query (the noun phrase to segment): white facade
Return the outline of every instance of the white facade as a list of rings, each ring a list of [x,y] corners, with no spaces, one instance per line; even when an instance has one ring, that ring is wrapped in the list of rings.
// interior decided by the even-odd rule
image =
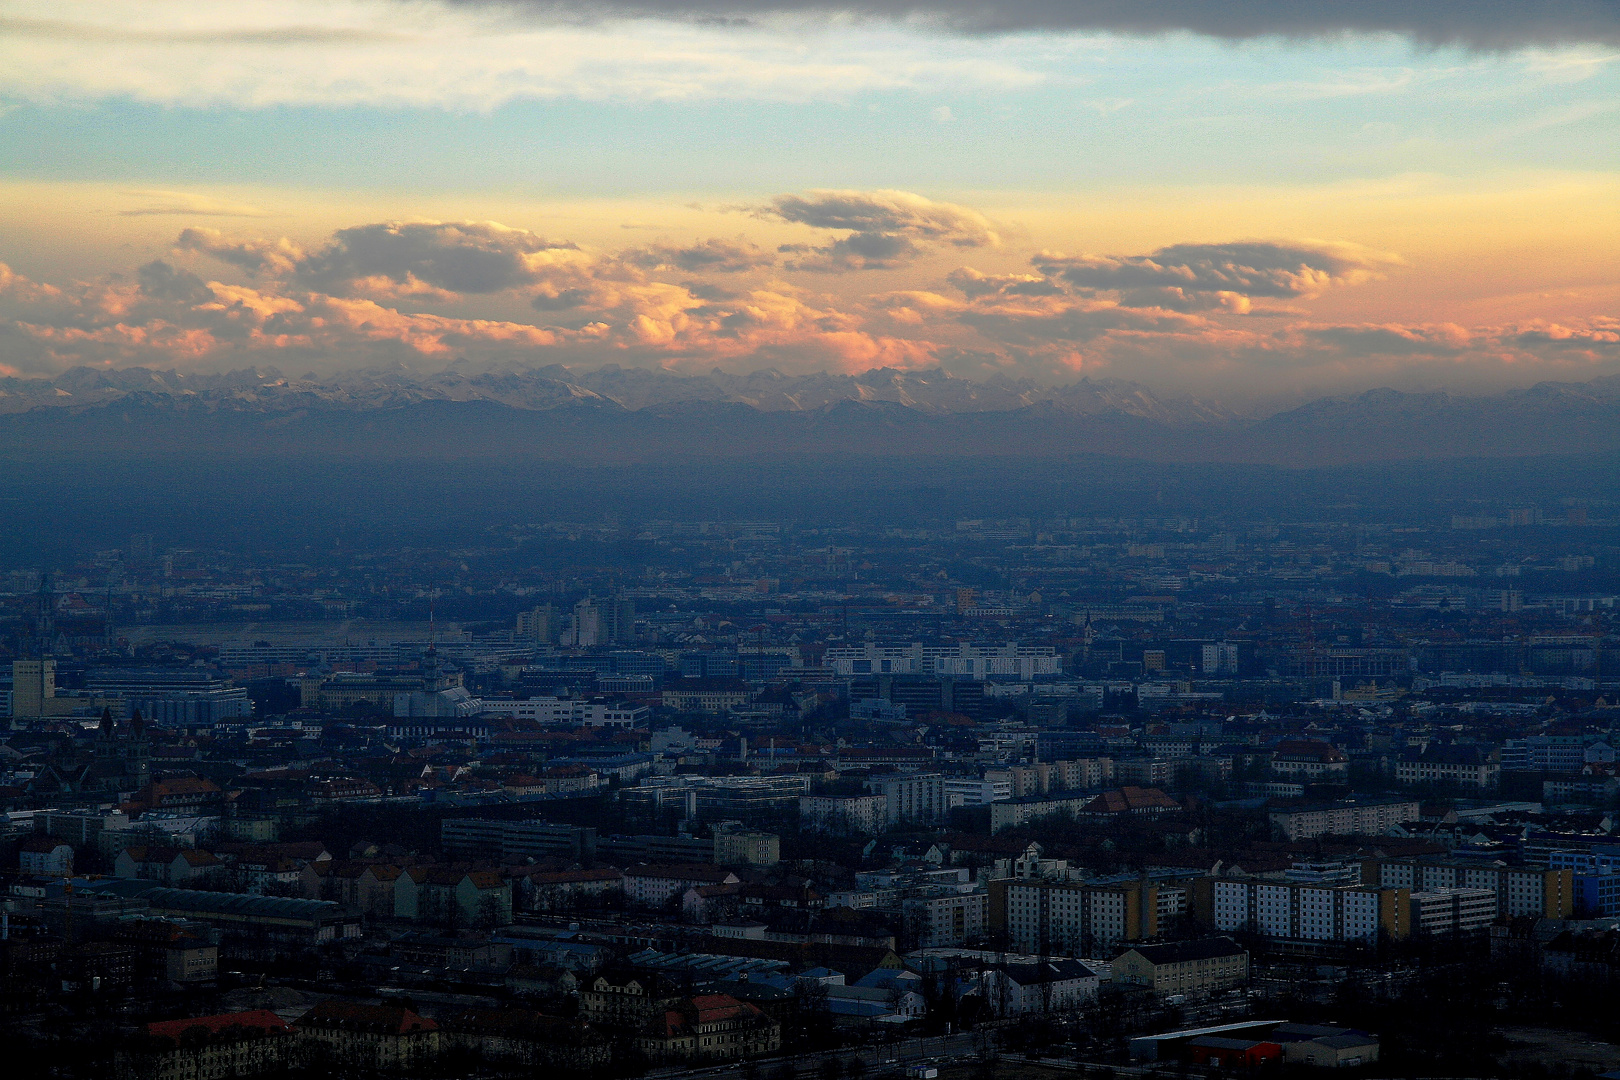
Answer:
[[[1411,928],[1416,934],[1441,935],[1479,931],[1489,926],[1497,916],[1497,899],[1495,891],[1488,889],[1449,888],[1410,893]]]
[[[1382,890],[1373,888],[1242,880],[1218,880],[1213,883],[1213,919],[1215,930],[1231,932],[1250,929],[1267,937],[1290,940],[1371,942],[1376,939],[1380,928]]]
[[[1038,675],[1061,675],[1061,659],[1052,646],[1025,646],[1010,642],[1001,646],[977,646],[966,643],[952,646],[924,646],[920,643],[898,646],[886,646],[864,643],[860,645],[831,648],[824,653],[823,664],[842,676],[877,674],[910,674],[937,675],[979,680],[994,676],[1027,681]]]
[[[955,946],[982,939],[986,933],[988,914],[988,894],[982,886],[975,885],[954,889],[945,888],[928,895],[907,898],[903,904],[903,910],[917,947],[936,947]]]
[[[1498,913],[1511,916],[1525,915],[1554,918],[1567,917],[1573,891],[1572,875],[1566,870],[1499,866],[1483,866],[1409,860],[1387,860],[1376,863],[1376,882],[1386,887],[1405,888],[1417,892],[1459,888],[1488,890],[1495,896]]]
[[[944,779],[939,773],[910,773],[876,777],[865,782],[868,790],[885,798],[884,824],[935,824],[943,821],[949,808],[945,794]]]
[[[993,778],[978,779],[958,777],[945,778],[944,787],[946,800],[949,807],[986,805],[993,802],[1011,798],[1013,793],[1011,779]]]
[[[881,832],[887,821],[887,797],[881,794],[845,797],[821,796],[801,796],[799,803],[800,826],[803,831],[839,835],[872,835]]]
[[[619,702],[605,702],[549,697],[539,697],[520,701],[480,700],[478,711],[482,714],[529,720],[544,724],[567,724],[587,727],[632,728],[646,726],[650,720],[650,708]]]

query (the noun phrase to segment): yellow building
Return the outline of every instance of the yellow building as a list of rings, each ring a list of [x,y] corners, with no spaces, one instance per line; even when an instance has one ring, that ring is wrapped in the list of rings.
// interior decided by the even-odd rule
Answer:
[[[1247,982],[1249,975],[1249,958],[1246,950],[1228,938],[1208,938],[1199,940],[1132,947],[1112,962],[1112,978],[1115,983],[1145,987],[1160,993],[1206,992],[1238,986]]]

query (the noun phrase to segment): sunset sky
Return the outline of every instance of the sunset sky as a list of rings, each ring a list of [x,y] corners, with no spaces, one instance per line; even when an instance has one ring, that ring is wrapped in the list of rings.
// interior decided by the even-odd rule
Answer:
[[[1083,375],[1139,380],[1162,392],[1262,403],[1386,386],[1474,391],[1620,373],[1620,0],[1286,3],[1092,2],[880,4],[851,8],[728,0],[552,4],[341,0],[220,3],[0,0],[0,375],[43,377],[80,365],[214,371],[270,365],[291,376],[399,364],[418,370],[614,364],[686,371],[945,369],[954,375],[1070,381]]]

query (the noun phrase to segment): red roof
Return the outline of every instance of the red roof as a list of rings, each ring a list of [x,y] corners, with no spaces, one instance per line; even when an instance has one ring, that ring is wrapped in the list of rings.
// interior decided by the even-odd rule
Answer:
[[[297,1021],[297,1025],[324,1028],[337,1028],[383,1034],[400,1035],[438,1030],[436,1023],[402,1007],[377,1005],[367,1005],[345,1001],[329,1000],[316,1005]]]
[[[224,1029],[235,1027],[254,1029],[269,1033],[291,1032],[291,1028],[275,1013],[268,1010],[252,1010],[246,1011],[152,1023],[147,1025],[148,1034],[157,1037],[168,1038],[178,1042],[185,1031],[201,1027],[207,1030],[210,1035],[217,1035]]]

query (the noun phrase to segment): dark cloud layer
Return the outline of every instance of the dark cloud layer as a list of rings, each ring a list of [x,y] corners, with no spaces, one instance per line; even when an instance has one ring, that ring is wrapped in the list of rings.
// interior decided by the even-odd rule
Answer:
[[[1150,35],[1185,32],[1232,40],[1272,36],[1306,38],[1355,33],[1389,33],[1431,45],[1454,44],[1489,50],[1585,42],[1620,43],[1620,0],[1236,0],[1014,0],[1007,2],[978,0],[884,0],[857,5],[817,0],[590,0],[573,3],[464,0],[471,4],[521,9],[549,18],[586,19],[617,15],[664,17],[699,21],[750,20],[777,14],[829,14],[918,22],[966,34],[1046,30],[1105,31]]]

